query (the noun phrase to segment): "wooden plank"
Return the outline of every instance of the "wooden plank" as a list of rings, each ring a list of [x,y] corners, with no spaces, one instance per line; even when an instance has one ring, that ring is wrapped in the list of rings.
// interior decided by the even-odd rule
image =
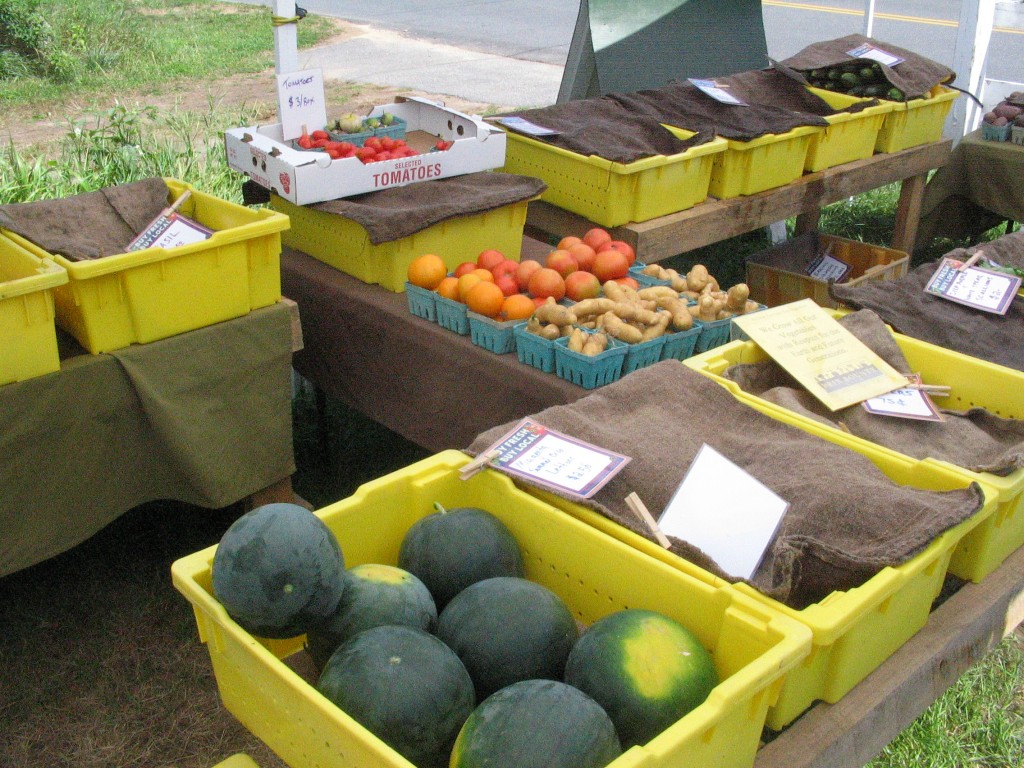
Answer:
[[[637,258],[646,262],[657,261],[757,229],[788,217],[817,211],[829,204],[885,185],[921,175],[946,163],[951,150],[951,141],[945,140],[889,154],[881,154],[804,176],[782,187],[752,195],[724,200],[710,199],[690,209],[648,221],[631,223],[610,229],[614,237],[630,243],[637,252]],[[529,205],[526,224],[532,231],[560,236],[583,231],[597,225],[584,217],[565,211],[543,201],[533,201]],[[901,231],[908,231],[910,223],[902,221],[897,223]],[[910,215],[914,212],[906,208],[899,213]]]
[[[914,250],[927,178],[927,174],[923,174],[904,180],[901,186],[901,191],[897,206],[892,248],[912,254]]]
[[[952,684],[1024,620],[1024,548],[1020,548],[980,584],[965,584],[932,613],[926,626],[868,677],[834,705],[819,703],[758,752],[754,768],[858,768],[874,757]]]

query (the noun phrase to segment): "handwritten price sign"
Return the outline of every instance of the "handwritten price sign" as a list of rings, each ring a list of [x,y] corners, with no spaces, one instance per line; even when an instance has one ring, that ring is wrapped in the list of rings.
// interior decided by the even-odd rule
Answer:
[[[323,128],[327,121],[322,73],[321,69],[316,69],[277,75],[279,116],[281,120],[283,137],[287,140],[301,136],[304,130],[310,131]]]

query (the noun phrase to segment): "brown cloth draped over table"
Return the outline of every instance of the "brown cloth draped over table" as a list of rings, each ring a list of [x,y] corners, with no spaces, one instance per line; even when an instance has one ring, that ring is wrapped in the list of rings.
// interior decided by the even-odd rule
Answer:
[[[808,71],[859,60],[848,53],[865,44],[900,57],[905,60],[893,66],[881,65],[882,70],[889,82],[901,90],[909,98],[922,96],[939,84],[949,84],[955,79],[956,73],[948,67],[907,49],[859,34],[853,34],[843,37],[814,43],[806,47],[793,56],[781,61],[781,65],[797,71]]]
[[[117,185],[68,197],[0,206],[0,226],[22,236],[49,253],[62,255],[73,262],[124,253],[126,247],[168,204],[168,187],[162,178],[150,178],[141,181]]]
[[[963,412],[941,409],[945,419],[941,422],[881,417],[871,414],[858,404],[835,411],[828,410],[777,363],[770,359],[757,363],[733,365],[724,372],[724,377],[735,382],[745,391],[803,416],[812,418],[913,458],[920,459],[931,457],[974,471],[1006,476],[1024,466],[1024,421],[998,417],[980,406]],[[873,311],[861,310],[839,319],[842,325],[901,374],[914,373],[891,333]]]
[[[315,204],[308,207],[321,211],[342,216],[358,223],[366,230],[371,243],[375,245],[400,239],[443,221],[457,217],[475,215],[535,198],[547,188],[545,182],[532,177],[496,172],[480,172],[442,179],[427,181]]]
[[[138,504],[160,499],[172,499],[207,508],[223,508],[294,473],[291,414],[292,313],[283,302],[232,320],[154,342],[100,355],[87,355],[70,337],[61,333],[61,371],[0,387],[0,576],[24,568],[71,548]]]
[[[664,361],[635,372],[571,404],[550,407],[532,416],[538,423],[633,458],[587,505],[650,539],[623,499],[635,491],[655,516],[664,509],[702,445],[707,443],[781,496],[790,505],[776,535],[750,583],[761,592],[798,609],[821,600],[831,592],[859,586],[884,567],[901,564],[926,548],[939,534],[976,513],[984,501],[977,485],[944,492],[916,489],[893,482],[866,457],[775,420],[738,401],[715,381],[675,361]],[[473,455],[485,450],[514,425],[504,424],[480,434],[467,449]],[[719,572],[704,554],[682,541],[673,540],[672,551],[707,569]],[[722,488],[721,504],[744,503]]]
[[[937,263],[925,263],[912,270],[905,277],[892,281],[867,281],[852,287],[833,283],[829,289],[834,299],[853,309],[871,309],[897,332],[955,351],[997,364],[1024,371],[1024,301],[1019,297],[1013,300],[1006,314],[1001,316],[967,307],[924,292],[924,287],[937,269]],[[1024,268],[1024,230],[966,249],[955,249],[948,254],[952,259],[965,260],[978,250],[1001,265]]]

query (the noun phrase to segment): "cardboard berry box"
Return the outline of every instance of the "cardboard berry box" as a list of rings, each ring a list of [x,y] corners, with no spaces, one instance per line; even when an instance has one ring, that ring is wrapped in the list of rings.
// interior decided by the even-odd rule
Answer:
[[[368,116],[378,116],[388,111],[406,123],[405,142],[421,153],[415,156],[364,163],[356,157],[333,159],[323,152],[297,149],[284,139],[280,123],[229,129],[224,133],[228,166],[298,206],[351,196],[431,179],[443,178],[497,168],[504,164],[506,136],[504,132],[483,122],[481,118],[460,113],[435,102],[416,97],[400,97],[395,103],[375,107]],[[446,149],[438,149],[438,142],[450,143]]]

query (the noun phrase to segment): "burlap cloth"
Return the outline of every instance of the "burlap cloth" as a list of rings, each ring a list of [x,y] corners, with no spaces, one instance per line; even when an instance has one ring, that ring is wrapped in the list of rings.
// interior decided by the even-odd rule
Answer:
[[[689,82],[675,82],[659,88],[611,96],[630,111],[650,116],[661,122],[693,131],[712,134],[737,141],[748,141],[770,134],[782,134],[801,126],[828,126],[827,120],[817,114],[794,110],[793,88],[779,80],[749,72],[721,78],[721,82],[729,85],[729,91],[747,102],[746,106],[726,104],[714,99]],[[753,99],[757,86],[755,80],[766,86],[779,86],[778,95],[781,101],[790,100],[786,106],[770,102],[767,94]]]
[[[804,72],[854,61],[863,61],[869,64],[874,60],[853,58],[848,52],[866,43],[886,52],[902,57],[905,60],[893,66],[880,65],[887,82],[903,91],[908,99],[925,95],[937,84],[951,84],[957,75],[952,69],[909,50],[858,33],[839,38],[813,43],[793,56],[783,60],[780,64],[793,70]]]
[[[837,590],[846,590],[864,583],[885,566],[899,565],[923,550],[937,535],[974,514],[984,501],[977,485],[946,492],[922,490],[895,484],[867,458],[771,418],[739,402],[719,384],[675,361],[665,361],[635,372],[571,404],[546,408],[533,417],[548,427],[631,457],[632,461],[586,505],[638,533],[652,538],[623,502],[629,492],[636,492],[655,516],[664,509],[704,442],[710,445],[787,500],[790,505],[765,556],[750,583],[761,592],[799,610]],[[671,551],[712,572],[729,579],[699,550],[674,538]],[[466,450],[473,455],[485,449],[515,425],[506,423],[480,434]],[[722,488],[722,503],[744,503]]]
[[[442,221],[461,216],[474,215],[538,197],[546,188],[545,182],[532,177],[493,172],[479,172],[441,179],[431,180],[315,204],[308,207],[354,220],[367,231],[371,243],[376,244],[398,240]]]
[[[913,420],[872,415],[858,404],[832,412],[824,406],[771,359],[758,363],[733,365],[725,371],[724,377],[735,382],[745,391],[804,416],[810,417],[916,459],[936,458],[973,471],[1005,476],[1024,466],[1024,421],[998,417],[981,406],[962,411],[942,409],[942,398],[934,399],[945,419],[941,422]],[[914,373],[892,335],[877,314],[869,310],[861,310],[839,319],[842,325],[898,371],[905,374]],[[925,382],[936,384],[942,381]]]
[[[1024,300],[1016,298],[1004,316],[976,310],[924,292],[924,287],[937,268],[937,263],[925,263],[912,270],[904,277],[894,281],[867,281],[854,286],[832,285],[829,290],[834,299],[853,309],[871,309],[897,332],[990,362],[1024,371]],[[947,256],[966,261],[978,248],[1000,265],[1024,268],[1024,231],[1019,231],[978,246],[950,251]]]
[[[126,247],[169,203],[169,190],[163,179],[156,177],[57,199],[5,205],[0,206],[0,226],[22,236],[49,253],[61,255],[73,261],[87,260],[124,253]]]
[[[705,131],[687,139],[678,138],[665,128],[655,116],[629,109],[610,95],[566,102],[535,109],[516,111],[508,114],[520,117],[536,125],[558,131],[557,135],[532,137],[538,140],[577,154],[600,157],[613,162],[628,164],[647,157],[677,155],[694,146],[706,143],[714,138],[713,133]]]

